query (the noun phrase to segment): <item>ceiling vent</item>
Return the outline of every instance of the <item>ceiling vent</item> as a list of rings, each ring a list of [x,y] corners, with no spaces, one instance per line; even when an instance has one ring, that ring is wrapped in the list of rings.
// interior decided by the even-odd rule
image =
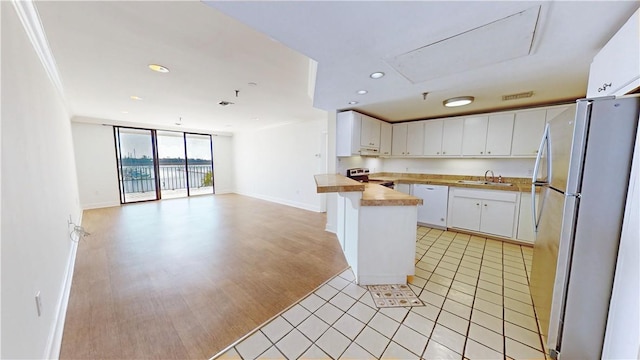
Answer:
[[[233,105],[234,103],[226,101],[221,101],[220,100],[219,105],[224,106]]]
[[[533,91],[528,91],[530,92],[524,92],[515,94],[505,95],[502,96],[502,100],[505,101],[521,99],[525,98],[529,98],[533,96]]]

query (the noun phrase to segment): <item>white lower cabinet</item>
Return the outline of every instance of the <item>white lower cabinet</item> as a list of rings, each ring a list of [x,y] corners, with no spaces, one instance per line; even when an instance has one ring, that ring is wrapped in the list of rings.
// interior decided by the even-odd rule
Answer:
[[[516,234],[520,202],[520,193],[507,191],[493,190],[481,190],[461,188],[450,188],[449,193],[448,220],[448,227],[473,231],[510,238],[515,238]]]

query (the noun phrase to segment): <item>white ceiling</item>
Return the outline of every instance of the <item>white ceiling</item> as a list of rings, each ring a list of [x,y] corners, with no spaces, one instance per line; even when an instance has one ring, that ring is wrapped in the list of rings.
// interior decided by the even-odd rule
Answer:
[[[391,121],[426,118],[558,102],[585,96],[589,65],[593,56],[640,5],[637,1],[535,2],[513,1],[352,1],[304,1],[212,2],[176,1],[106,2],[75,1],[71,2],[38,2],[37,7],[61,75],[68,103],[73,115],[91,117],[117,123],[167,128],[230,132],[275,125],[280,123],[325,118],[324,112],[351,108]],[[533,8],[540,10],[528,55],[482,65],[476,58],[495,50],[503,33],[489,33],[465,42],[456,36]],[[432,51],[410,69],[429,75],[425,81],[410,81],[392,66],[394,58],[425,47]],[[450,109],[442,107],[443,99],[469,94],[477,99],[473,104],[462,108]],[[500,96],[533,90],[534,96],[528,99],[503,102]],[[448,60],[467,64],[466,71],[443,71]],[[309,58],[318,62],[313,103],[309,95],[313,80]],[[145,66],[156,62],[171,69],[169,74],[153,73]],[[386,76],[375,81],[367,77],[373,71],[384,71]],[[511,24],[505,31],[530,31]],[[217,104],[223,100],[236,103],[225,108]],[[367,95],[356,95],[359,89],[369,90]],[[142,101],[130,100],[131,95],[142,97]],[[175,124],[181,116],[183,124],[180,128]],[[348,105],[353,99],[360,103],[354,106]],[[426,47],[435,43],[451,45]]]

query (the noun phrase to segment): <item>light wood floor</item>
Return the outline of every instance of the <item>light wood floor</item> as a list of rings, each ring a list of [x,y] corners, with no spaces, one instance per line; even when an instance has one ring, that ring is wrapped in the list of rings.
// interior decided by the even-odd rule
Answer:
[[[61,359],[127,359],[158,358],[168,359],[209,358],[292,304],[330,278],[345,269],[347,265],[335,236],[324,231],[325,219],[324,215],[238,195],[215,195],[129,205],[112,208],[84,211],[83,225],[90,234],[79,245],[61,350]]]

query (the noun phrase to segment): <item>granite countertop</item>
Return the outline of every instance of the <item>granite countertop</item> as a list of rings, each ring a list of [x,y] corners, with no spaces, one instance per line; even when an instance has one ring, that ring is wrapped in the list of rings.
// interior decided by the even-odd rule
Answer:
[[[315,180],[317,188],[317,193],[344,192],[361,192],[365,190],[365,186],[364,183],[359,182],[341,175],[335,174],[322,174],[320,175],[314,175]]]
[[[423,200],[419,198],[393,190],[389,188],[376,184],[368,184],[359,182],[338,174],[323,174],[314,176],[317,188],[317,193],[342,192],[362,192],[361,206],[414,206],[423,204]]]
[[[484,177],[455,175],[423,174],[397,173],[378,173],[369,175],[370,180],[391,181],[397,184],[427,184],[451,186],[469,188],[509,191],[531,192],[531,178],[517,178],[507,177],[503,178],[503,183],[507,183],[512,185],[496,184],[477,184],[461,183],[458,181],[484,181]]]
[[[423,200],[419,198],[396,191],[378,184],[366,184],[361,201],[361,206],[415,206],[423,204]]]

